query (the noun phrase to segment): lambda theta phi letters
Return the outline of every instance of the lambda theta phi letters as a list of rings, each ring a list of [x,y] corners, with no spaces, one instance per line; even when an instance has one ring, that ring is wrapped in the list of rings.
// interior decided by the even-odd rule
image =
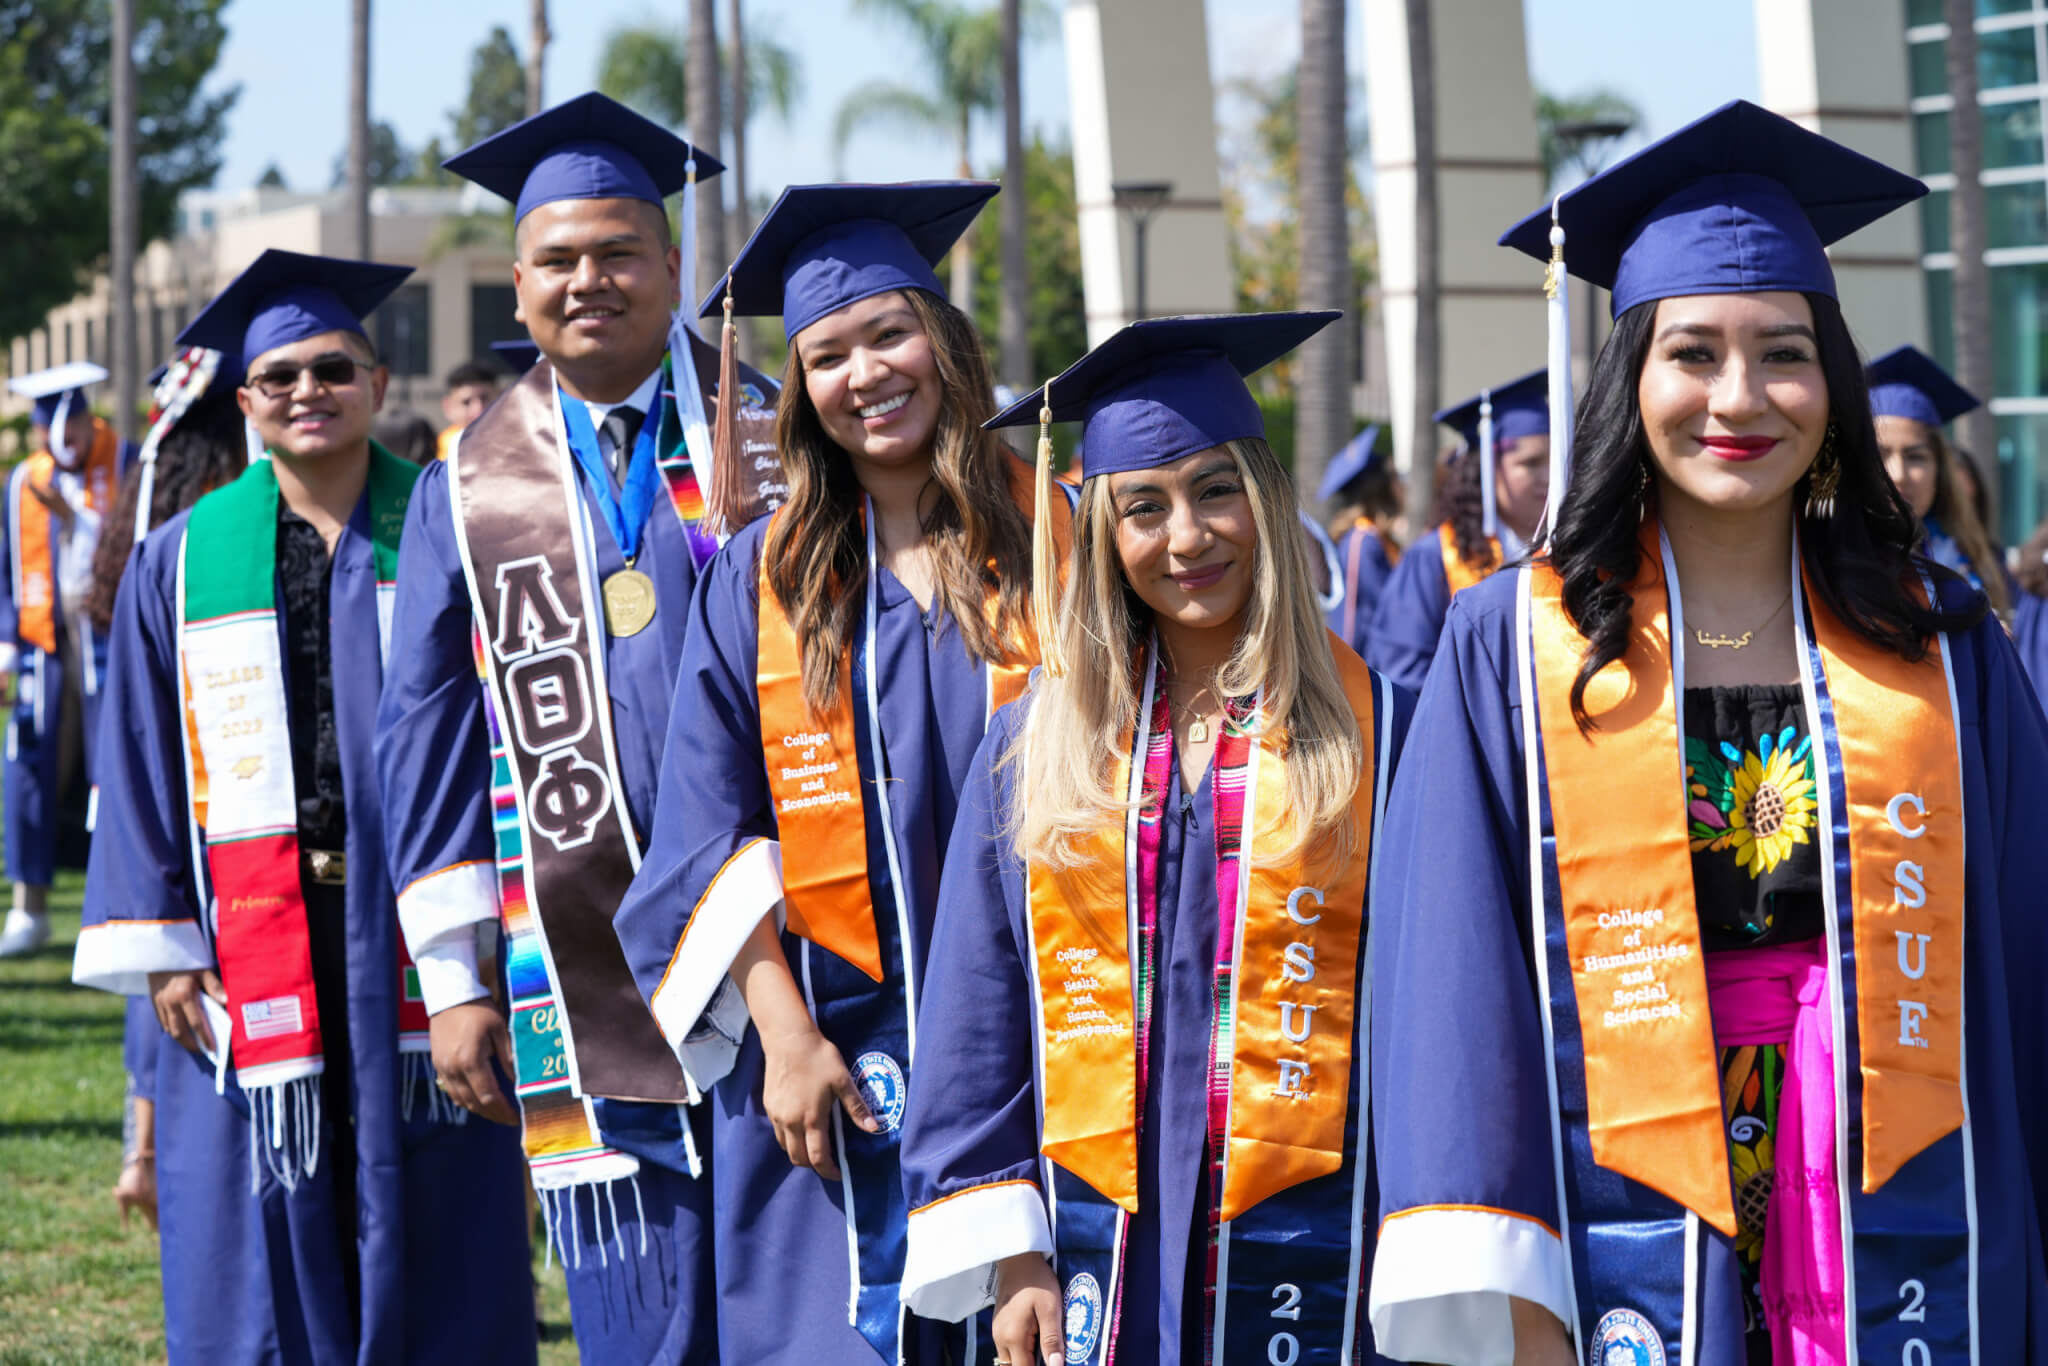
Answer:
[[[575,646],[582,623],[566,611],[554,587],[552,569],[543,556],[532,556],[500,564],[496,575],[498,631],[491,647],[500,662],[504,690],[512,720],[510,741],[533,760],[534,779],[527,792],[528,821],[560,851],[579,847],[591,841],[598,822],[611,809],[612,793],[606,772],[577,751],[595,723],[594,696],[589,660]]]

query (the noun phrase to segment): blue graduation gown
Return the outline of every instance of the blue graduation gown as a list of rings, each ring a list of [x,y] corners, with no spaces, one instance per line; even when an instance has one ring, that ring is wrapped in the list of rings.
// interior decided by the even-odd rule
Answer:
[[[435,1122],[423,1097],[406,1106],[398,1034],[398,940],[391,888],[383,874],[383,830],[371,755],[372,721],[380,674],[375,577],[366,496],[335,547],[330,602],[335,711],[347,808],[347,1038],[325,1040],[328,1052],[346,1049],[353,1075],[353,1114],[322,1116],[318,1167],[289,1191],[259,1162],[259,1189],[252,1195],[248,1100],[231,1074],[217,1096],[211,1063],[163,1041],[157,1051],[158,1176],[167,1346],[172,1361],[240,1363],[534,1362],[536,1355],[520,1156],[515,1132],[495,1125]],[[204,968],[215,961],[196,896],[180,738],[184,723],[176,655],[176,574],[188,515],[180,513],[137,547],[118,595],[102,767],[101,833],[90,864],[75,978],[86,984],[134,993],[146,990],[147,972]],[[349,1313],[332,1177],[337,1161],[354,1163],[360,1313]],[[280,650],[290,659],[280,598]]]
[[[1612,1202],[1617,1182],[1594,1167],[1579,1128],[1564,1159],[1555,1160],[1528,870],[1523,713],[1517,680],[1526,636],[1516,628],[1517,573],[1509,570],[1458,596],[1419,706],[1387,820],[1374,984],[1374,1097],[1383,1221],[1396,1215],[1417,1234],[1394,1289],[1388,1238],[1374,1297],[1375,1328],[1388,1340],[1390,1296],[1410,1350],[1451,1366],[1485,1359],[1480,1344],[1507,1332],[1503,1291],[1545,1303],[1565,1282],[1556,1230],[1561,1186],[1570,1190],[1571,1268],[1583,1304],[1591,1286],[1630,1286],[1630,1267],[1615,1265],[1618,1237],[1592,1256],[1577,1206],[1583,1190]],[[2048,946],[2037,907],[2048,872],[2048,733],[2002,629],[1992,620],[1952,638],[1966,824],[1967,1087],[1977,1206],[1979,1361],[2022,1364],[2048,1361],[2048,1295],[2040,1233],[2048,1134],[2040,1077],[2048,1028],[2036,977]],[[1731,1241],[1702,1223],[1697,1343],[1687,1344],[1699,1366],[1741,1366],[1744,1328]],[[1573,1114],[1583,1113],[1582,1055],[1560,1042],[1559,1083]],[[1883,1232],[1863,1228],[1857,1247],[1883,1253]],[[1952,1322],[1961,1305],[1940,1306]]]
[[[448,467],[437,461],[425,467],[414,487],[401,547],[393,625],[395,648],[378,716],[378,764],[385,805],[394,815],[387,845],[392,884],[403,891],[443,871],[470,864],[485,876],[439,937],[457,936],[498,920],[487,720],[471,644],[472,610],[451,515]],[[599,1192],[577,1189],[578,1217],[559,1220],[575,1335],[586,1359],[627,1364],[717,1361],[711,1302],[709,1192],[687,1169],[680,1107],[595,1100],[601,1138],[641,1159],[638,1202],[622,1196],[614,1202],[627,1255],[620,1257],[608,1202],[602,1222],[594,1215]],[[647,832],[696,570],[687,536],[664,493],[650,510],[637,567],[655,580],[659,602],[652,622],[635,636],[605,638],[605,680],[624,796],[635,830]],[[624,560],[579,470],[600,579],[624,568]],[[424,958],[419,926],[408,923],[413,952]],[[648,1252],[637,1251],[644,1231]]]
[[[1396,566],[1378,530],[1365,522],[1346,532],[1336,543],[1336,557],[1342,577],[1343,599],[1327,615],[1329,627],[1362,658],[1366,657],[1375,612]],[[1440,559],[1436,569],[1441,576]]]
[[[700,1083],[706,1078],[696,1045],[711,1032],[741,1043],[731,1070],[713,1092],[720,1341],[726,1359],[752,1366],[873,1361],[877,1351],[849,1323],[852,1236],[841,1184],[791,1166],[761,1107],[763,1053],[726,974],[739,941],[780,898],[779,875],[757,894],[707,895],[721,872],[777,837],[765,767],[757,684],[759,559],[768,519],[752,523],[711,559],[692,605],[693,620],[678,682],[652,842],[616,923],[637,982],[654,1003],[657,1019]],[[855,708],[869,880],[884,962],[898,978],[905,960],[920,983],[926,959],[947,836],[962,784],[986,724],[986,675],[953,628],[929,624],[913,596],[886,570],[877,571],[876,659],[857,657],[852,681],[857,696],[876,673],[888,772],[892,834],[904,881],[909,943],[901,942],[877,804],[865,708]],[[840,1126],[846,1150],[862,1174],[850,1181],[857,1209],[894,1208],[884,1233],[862,1245],[862,1321],[892,1336],[903,1236],[900,1182],[896,1171],[897,1134]],[[867,1023],[900,1008],[900,981],[878,985],[860,969],[785,932],[785,952],[823,1030],[851,1067],[867,1044]],[[726,983],[715,1010],[683,1020],[665,1011],[656,991],[686,929],[717,922],[733,935],[721,961],[696,965]],[[935,1363],[949,1333],[960,1356],[959,1329],[908,1319],[903,1331],[903,1359],[912,1364]]]
[[[4,761],[0,761],[0,839],[4,839],[8,877],[10,881],[47,886],[53,881],[57,866],[64,793],[59,790],[59,735],[66,666],[62,652],[47,652],[20,639],[12,572],[14,509],[19,500],[32,497],[26,486],[27,462],[15,466],[6,481],[6,515],[0,515],[0,640],[15,648],[18,699],[7,726]],[[83,630],[79,656],[86,676],[76,681],[81,706],[78,780],[91,783],[100,699],[108,663],[108,638],[86,621],[73,623],[64,616],[61,598],[53,592],[52,610],[60,640],[67,631]],[[139,448],[125,440],[119,445],[114,483],[117,490]],[[52,534],[50,552],[51,584],[58,584],[59,538]]]
[[[940,915],[919,1022],[925,1060],[911,1087],[904,1148],[905,1187],[913,1210],[968,1196],[995,1196],[969,1220],[971,1235],[955,1249],[950,1235],[919,1232],[915,1281],[935,1286],[1031,1248],[1030,1231],[1044,1224],[1042,1188],[1051,1169],[1041,1160],[1036,1008],[1026,872],[1004,831],[1018,800],[1013,773],[999,767],[1028,716],[1029,697],[1001,711],[974,763],[948,857]],[[1218,928],[1216,836],[1212,796],[1213,764],[1194,793],[1185,791],[1176,759],[1163,807],[1158,860],[1155,990],[1138,1155],[1137,1209],[1125,1237],[1118,1363],[1196,1361],[1203,1353],[1210,1178],[1207,1135]],[[1393,753],[1406,729],[1409,699],[1394,689]],[[1365,1058],[1355,1057],[1351,1095],[1363,1097]],[[1348,1200],[1327,1207],[1332,1220],[1349,1218]],[[1362,1298],[1358,1307],[1359,1342],[1367,1344]],[[1376,1196],[1368,1171],[1366,1220]],[[1371,1262],[1369,1221],[1363,1265]],[[1016,1201],[1038,1207],[1036,1221]],[[1360,1134],[1359,1159],[1370,1161]]]
[[[1372,614],[1364,657],[1369,664],[1398,686],[1419,693],[1434,658],[1451,598],[1442,558],[1442,544],[1435,528],[1409,545],[1387,575]]]
[[[2012,626],[2013,641],[2025,671],[2044,707],[2048,709],[2048,599],[2015,588],[2015,611]]]

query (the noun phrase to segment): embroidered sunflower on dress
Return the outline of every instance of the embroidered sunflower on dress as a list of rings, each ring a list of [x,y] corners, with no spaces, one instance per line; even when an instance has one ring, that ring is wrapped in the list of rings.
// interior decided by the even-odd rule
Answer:
[[[1775,735],[1765,734],[1751,752],[1688,737],[1686,744],[1687,809],[1691,850],[1734,850],[1737,864],[1756,878],[1772,871],[1799,845],[1809,842],[1816,820],[1817,805],[1810,737],[1799,736],[1796,727],[1788,726]]]

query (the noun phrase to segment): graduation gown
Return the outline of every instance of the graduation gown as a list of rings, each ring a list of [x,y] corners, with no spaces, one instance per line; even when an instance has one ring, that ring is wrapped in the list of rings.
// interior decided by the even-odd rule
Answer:
[[[1019,798],[1013,773],[999,767],[1029,715],[1030,696],[1002,710],[975,760],[948,857],[940,917],[919,1024],[926,1060],[912,1084],[905,1144],[905,1185],[914,1215],[908,1293],[915,1303],[980,1304],[992,1294],[994,1262],[1045,1246],[1048,1217],[1083,1231],[1107,1202],[1040,1154],[1045,1105],[1028,877],[1006,831]],[[1218,945],[1217,844],[1213,796],[1214,761],[1193,793],[1185,789],[1176,757],[1161,808],[1149,1061],[1137,1145],[1137,1208],[1124,1233],[1114,1359],[1121,1365],[1204,1360],[1211,1171],[1208,1141]],[[1363,1285],[1371,1264],[1371,1178],[1364,1050],[1353,1048],[1346,1166],[1266,1201],[1268,1209],[1302,1200],[1326,1236],[1355,1259],[1349,1310],[1363,1360],[1375,1360],[1365,1323]],[[1218,1360],[1338,1361],[1338,1354],[1274,1340],[1272,1333],[1305,1323],[1270,1319],[1271,1305],[1289,1296],[1254,1270],[1250,1286],[1235,1282],[1225,1323],[1236,1322]],[[1101,1267],[1070,1249],[1062,1228],[1054,1268],[1066,1294],[1067,1359],[1078,1366],[1107,1360]],[[1408,720],[1409,698],[1386,688],[1378,696],[1392,707],[1366,745],[1377,769],[1391,771]],[[1346,1313],[1347,1289],[1339,1275],[1309,1286],[1308,1320]],[[1247,1247],[1238,1262],[1258,1265],[1259,1248]],[[1361,963],[1369,960],[1365,933],[1356,946]],[[1359,1024],[1367,1004],[1360,977]]]
[[[0,522],[0,592],[0,655],[17,674],[17,701],[7,726],[4,765],[0,765],[0,838],[4,838],[8,877],[11,881],[45,886],[54,881],[65,795],[60,789],[59,744],[67,664],[63,649],[50,653],[21,638],[12,540],[20,505],[34,497],[25,484],[31,467],[25,460],[11,471],[5,484],[5,515]],[[108,638],[88,621],[70,622],[57,591],[61,537],[53,534],[50,541],[51,608],[61,644],[67,632],[79,631],[78,659],[84,675],[75,681],[81,707],[77,782],[91,783],[98,718],[108,660]],[[139,448],[126,441],[119,443],[112,486],[117,490]]]
[[[896,1286],[902,1266],[904,1209],[897,1165],[903,1073],[913,1073],[905,1038],[904,972],[921,984],[939,889],[939,873],[962,784],[987,722],[988,678],[953,628],[927,615],[892,573],[877,568],[873,659],[857,647],[851,675],[854,695],[863,696],[874,671],[889,777],[889,829],[884,832],[865,707],[854,708],[870,896],[888,981],[878,984],[852,964],[785,931],[782,948],[823,1032],[866,1086],[884,1132],[872,1136],[841,1122],[843,1185],[790,1165],[761,1106],[763,1053],[726,971],[745,936],[781,899],[780,860],[765,763],[757,689],[759,561],[768,518],[738,533],[708,565],[696,596],[675,699],[651,846],[616,922],[630,964],[669,1040],[699,1082],[718,1075],[712,1098],[720,1344],[726,1360],[764,1366],[873,1361],[897,1335]],[[989,1361],[987,1338],[963,1343],[958,1328],[907,1318],[901,1330],[903,1361],[933,1364],[950,1335],[956,1360]],[[662,984],[699,983],[696,1006],[676,1007]],[[892,844],[902,878],[902,920],[890,876]],[[732,1041],[741,1046],[728,1074],[717,1057]],[[677,952],[686,930],[693,936],[687,966]],[[853,631],[858,642],[868,629],[864,610]]]
[[[1378,530],[1363,517],[1336,542],[1336,557],[1341,573],[1342,599],[1326,614],[1330,628],[1362,658],[1366,657],[1374,616],[1396,564]]]
[[[217,1095],[213,1064],[163,1040],[157,1050],[158,1175],[167,1348],[172,1363],[434,1363],[457,1360],[532,1362],[536,1355],[518,1136],[500,1125],[437,1121],[423,1096],[408,1097],[398,1038],[399,947],[370,742],[380,677],[375,574],[366,495],[334,549],[329,605],[335,714],[346,805],[346,1039],[327,1040],[329,1054],[345,1050],[352,1070],[353,1112],[322,1116],[317,1165],[290,1190],[250,1150],[249,1102],[231,1071]],[[177,572],[188,515],[182,513],[147,538],[132,557],[117,600],[102,763],[101,832],[89,870],[75,980],[132,994],[147,991],[146,973],[211,967],[216,957],[197,897],[181,741],[185,718],[179,686]],[[356,1258],[346,1266],[334,1185],[338,1162],[354,1166]],[[280,656],[291,659],[280,597]],[[350,1312],[349,1283],[359,1288],[360,1312]]]
[[[1388,573],[1372,615],[1365,659],[1398,686],[1419,693],[1437,651],[1439,639],[1453,594],[1445,564],[1447,527],[1439,526],[1414,541]],[[1507,559],[1520,552],[1509,551]]]
[[[487,719],[472,648],[472,609],[451,511],[448,465],[427,464],[414,487],[401,548],[393,626],[395,649],[378,717],[378,764],[386,808],[394,814],[387,852],[393,885],[403,891],[441,873],[440,884],[472,879],[441,900],[444,910],[431,938],[407,925],[429,1012],[473,996],[474,938],[447,963],[448,947],[484,928],[494,939],[499,913]],[[575,1186],[565,1193],[577,1209],[554,1220],[568,1281],[573,1326],[586,1359],[625,1363],[698,1363],[718,1360],[711,1332],[709,1194],[705,1182],[690,1176],[682,1107],[593,1099],[601,1139],[639,1159],[638,1198]],[[637,566],[657,585],[657,610],[642,632],[604,640],[605,681],[623,796],[635,831],[650,830],[660,757],[696,573],[688,535],[664,495],[650,509]],[[600,581],[625,563],[580,469],[577,482]]]
[[[2015,588],[2015,609],[2012,627],[2013,641],[2025,671],[2044,707],[2048,709],[2048,599]]]
[[[1505,572],[1458,596],[1419,706],[1391,806],[1375,952],[1374,1061],[1382,1227],[1373,1323],[1382,1344],[1449,1366],[1508,1360],[1507,1294],[1546,1304],[1592,1345],[1653,1320],[1690,1326],[1692,1341],[1663,1335],[1669,1362],[1742,1366],[1745,1330],[1732,1240],[1663,1196],[1594,1165],[1587,1143],[1585,1061],[1568,1003],[1557,1015],[1555,1053],[1547,1047],[1539,974],[1571,976],[1560,930],[1549,945],[1533,943],[1524,710],[1518,685],[1529,628],[1516,622],[1520,571]],[[2047,946],[2037,908],[2048,864],[2048,733],[2001,627],[1993,620],[1950,638],[1966,837],[1965,963],[1967,1127],[1930,1148],[1873,1196],[1860,1193],[1853,1159],[1842,1168],[1855,1223],[1851,1313],[1864,1359],[2024,1363],[2048,1361],[2048,1288],[2041,1249],[2042,1165],[2048,1151],[2039,1071],[2048,1036],[2036,977]],[[1967,1268],[1977,1293],[1969,1305],[1960,1258],[1900,1266],[1901,1248],[1925,1247],[1920,1228],[1960,1228],[1961,1193],[1926,1190],[1927,1161],[1955,1165],[1963,1144],[1975,1169]],[[1682,1236],[1685,1301],[1671,1279],[1651,1284],[1645,1248]],[[1550,896],[1557,886],[1547,795],[1541,832]],[[1948,1355],[1922,1341],[1950,1342],[1974,1326],[1976,1354]],[[1924,1198],[1925,1216],[1899,1215],[1900,1201]],[[1871,1199],[1884,1199],[1890,1222],[1871,1219]],[[1683,800],[1675,755],[1671,800]]]

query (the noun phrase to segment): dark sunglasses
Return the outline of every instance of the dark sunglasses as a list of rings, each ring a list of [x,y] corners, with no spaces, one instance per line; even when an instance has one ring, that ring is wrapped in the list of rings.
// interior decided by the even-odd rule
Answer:
[[[279,365],[249,377],[245,386],[257,390],[267,397],[274,399],[288,397],[296,388],[302,373],[309,373],[317,384],[325,388],[344,387],[355,382],[361,365],[348,355],[335,354],[322,356],[303,366]]]

